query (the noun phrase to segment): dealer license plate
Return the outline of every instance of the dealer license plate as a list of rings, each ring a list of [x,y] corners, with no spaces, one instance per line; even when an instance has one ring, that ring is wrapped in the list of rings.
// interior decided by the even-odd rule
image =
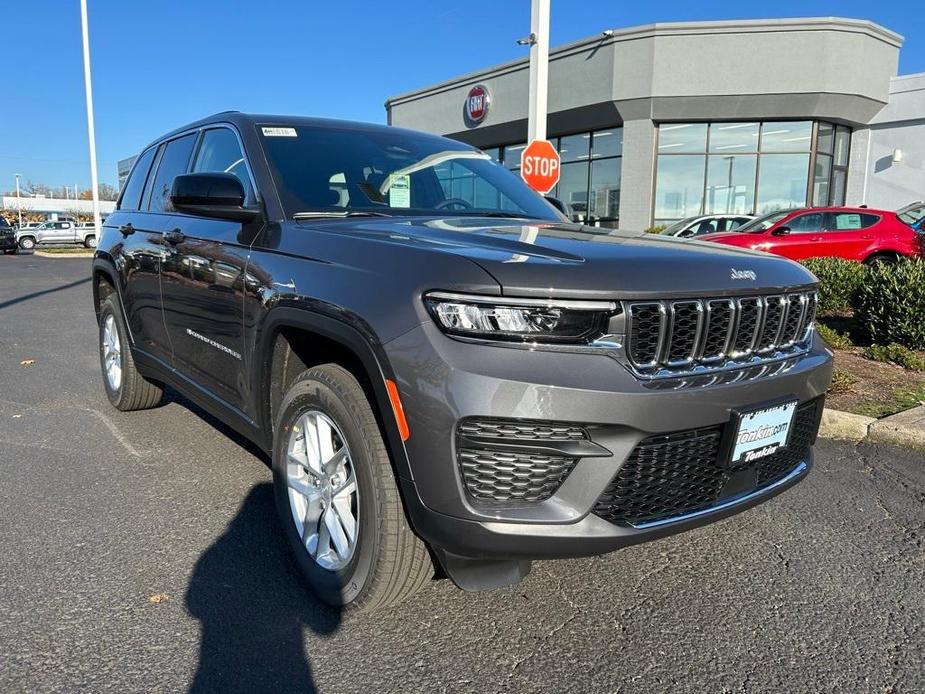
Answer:
[[[730,464],[734,466],[749,464],[780,451],[787,446],[792,422],[797,405],[796,401],[785,403],[739,414],[737,430],[732,445]]]

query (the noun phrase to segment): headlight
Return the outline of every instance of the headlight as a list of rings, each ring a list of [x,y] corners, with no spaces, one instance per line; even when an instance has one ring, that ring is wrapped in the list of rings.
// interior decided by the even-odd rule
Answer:
[[[603,301],[583,301],[524,299],[431,292],[424,296],[425,305],[438,326],[447,334],[477,338],[510,341],[567,344],[586,344],[606,333],[608,320],[617,310],[616,303]]]

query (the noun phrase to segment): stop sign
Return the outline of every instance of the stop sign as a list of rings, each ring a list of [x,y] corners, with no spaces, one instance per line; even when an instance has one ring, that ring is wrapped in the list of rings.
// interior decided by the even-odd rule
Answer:
[[[557,184],[560,174],[560,157],[554,146],[547,140],[532,140],[523,152],[521,160],[521,177],[530,187],[539,193],[546,194]]]

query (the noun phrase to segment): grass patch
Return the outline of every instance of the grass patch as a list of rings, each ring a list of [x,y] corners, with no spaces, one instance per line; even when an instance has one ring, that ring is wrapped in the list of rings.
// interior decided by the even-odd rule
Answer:
[[[853,385],[857,384],[858,378],[853,374],[846,370],[836,367],[833,372],[832,381],[828,391],[834,394],[841,393],[845,393],[850,391]]]
[[[921,385],[911,389],[899,389],[877,401],[863,403],[856,409],[856,413],[871,417],[880,418],[894,414],[925,404],[925,385]]]
[[[63,247],[51,247],[49,248],[44,248],[36,249],[36,254],[61,255],[92,256],[94,252],[94,249]]]

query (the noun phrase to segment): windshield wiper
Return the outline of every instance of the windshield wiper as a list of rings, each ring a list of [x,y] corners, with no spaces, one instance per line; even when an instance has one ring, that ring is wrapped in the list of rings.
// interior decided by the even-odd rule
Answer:
[[[300,212],[293,214],[293,219],[300,220],[318,218],[335,218],[362,217],[391,217],[392,215],[383,212],[371,211],[347,210],[345,211],[326,211]]]

